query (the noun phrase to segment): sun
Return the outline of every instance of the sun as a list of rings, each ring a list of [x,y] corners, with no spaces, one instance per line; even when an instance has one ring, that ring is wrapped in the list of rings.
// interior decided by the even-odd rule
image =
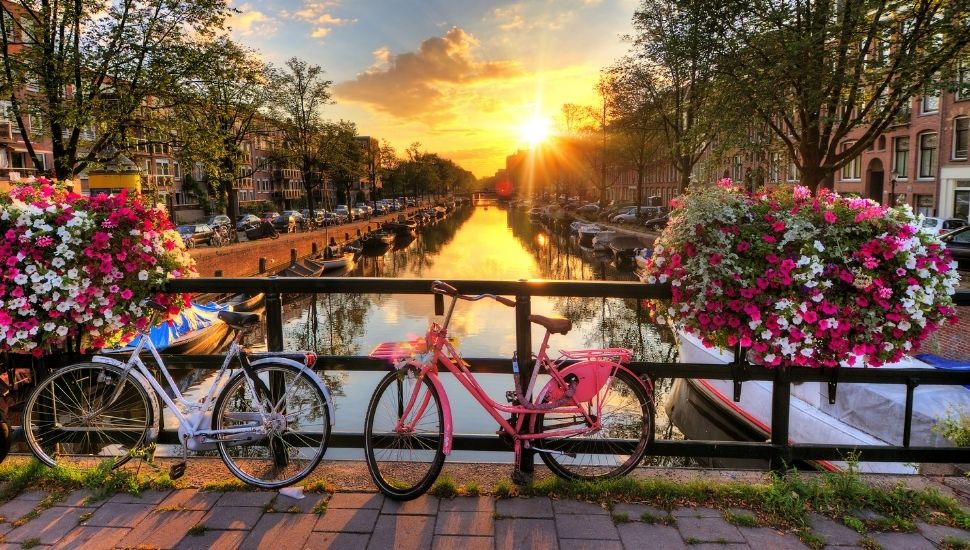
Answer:
[[[524,121],[520,128],[522,139],[527,142],[533,147],[544,141],[550,135],[551,121],[547,118],[539,116],[534,116]]]

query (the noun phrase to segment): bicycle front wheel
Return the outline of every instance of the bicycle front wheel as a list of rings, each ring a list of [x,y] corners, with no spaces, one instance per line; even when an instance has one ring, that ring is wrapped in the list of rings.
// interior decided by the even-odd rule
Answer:
[[[142,384],[115,366],[97,363],[79,363],[59,370],[38,385],[30,395],[25,405],[23,421],[24,432],[29,448],[40,461],[49,466],[66,465],[90,468],[103,462],[114,468],[128,461],[145,441],[147,431],[153,420],[148,394]]]
[[[536,416],[537,429],[550,436],[538,441],[542,448],[552,452],[539,452],[543,461],[554,474],[567,479],[592,480],[622,476],[632,470],[640,461],[654,435],[654,406],[645,387],[635,376],[624,370],[617,370],[611,384],[606,384],[589,402],[581,404],[593,417],[599,413],[600,429],[568,435],[570,431],[581,430],[590,426],[583,415],[574,413],[547,413]]]
[[[442,469],[445,457],[443,450],[444,430],[441,402],[435,387],[426,377],[418,378],[419,370],[410,366],[387,374],[379,383],[371,399],[365,419],[365,454],[369,471],[378,488],[386,495],[397,500],[408,500],[416,498],[428,490]]]
[[[213,425],[216,435],[220,456],[231,472],[246,483],[262,488],[278,488],[292,484],[306,477],[320,462],[326,450],[330,433],[330,421],[326,395],[322,387],[298,368],[282,363],[267,363],[253,368],[258,388],[267,388],[270,394],[259,399],[254,395],[244,370],[237,373],[220,393],[214,408]],[[270,403],[271,412],[266,415],[260,405],[264,401]]]

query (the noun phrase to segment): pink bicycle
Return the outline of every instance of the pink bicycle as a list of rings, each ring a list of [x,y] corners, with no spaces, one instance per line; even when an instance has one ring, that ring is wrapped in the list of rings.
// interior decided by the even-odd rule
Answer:
[[[653,382],[642,380],[627,367],[632,351],[621,348],[563,351],[555,361],[546,356],[550,334],[566,334],[571,328],[570,320],[533,315],[528,319],[546,329],[527,388],[523,390],[518,374],[518,363],[513,359],[514,391],[507,392],[507,404],[497,402],[486,394],[448,337],[447,330],[457,301],[490,298],[512,307],[515,301],[491,294],[463,295],[445,282],[433,282],[432,292],[453,297],[443,324],[431,323],[424,340],[385,343],[376,347],[369,356],[391,361],[395,369],[380,381],[369,403],[365,420],[365,451],[369,472],[384,495],[404,501],[421,495],[434,483],[453,447],[452,411],[438,372],[441,366],[452,374],[499,424],[498,434],[513,445],[515,460],[515,474],[519,474],[523,449],[537,452],[550,470],[561,477],[573,479],[597,479],[625,475],[637,465],[654,439]],[[538,392],[533,392],[540,370],[550,378]]]

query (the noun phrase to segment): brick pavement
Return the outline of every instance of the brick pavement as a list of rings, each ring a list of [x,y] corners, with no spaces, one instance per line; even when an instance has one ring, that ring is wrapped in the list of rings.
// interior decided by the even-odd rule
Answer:
[[[641,504],[617,504],[612,511],[593,503],[537,497],[496,500],[491,497],[461,497],[445,500],[429,495],[401,504],[372,493],[307,494],[303,501],[268,492],[245,491],[222,493],[183,489],[171,491],[150,491],[138,496],[121,494],[93,503],[86,491],[78,491],[44,509],[44,493],[31,491],[0,505],[2,542],[0,548],[110,549],[115,548],[198,549],[374,549],[540,549],[597,550],[737,548],[783,550],[808,548],[796,535],[765,527],[737,526],[727,520],[723,511],[710,508],[678,508],[668,511]],[[970,545],[970,531],[918,522],[913,533],[869,532],[867,540],[841,523],[815,513],[809,517],[812,531],[827,548],[842,550],[876,544],[887,550],[938,549],[944,539]],[[746,511],[730,509],[731,513],[744,515]]]

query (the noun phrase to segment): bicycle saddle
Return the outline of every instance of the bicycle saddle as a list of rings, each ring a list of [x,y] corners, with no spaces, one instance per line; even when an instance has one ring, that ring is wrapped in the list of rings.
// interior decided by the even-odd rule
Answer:
[[[572,329],[572,324],[570,320],[562,317],[548,317],[534,314],[529,316],[529,321],[544,327],[551,333],[556,334],[566,334]]]
[[[218,314],[218,318],[236,330],[242,330],[250,328],[259,323],[259,314],[238,312],[220,311]]]

